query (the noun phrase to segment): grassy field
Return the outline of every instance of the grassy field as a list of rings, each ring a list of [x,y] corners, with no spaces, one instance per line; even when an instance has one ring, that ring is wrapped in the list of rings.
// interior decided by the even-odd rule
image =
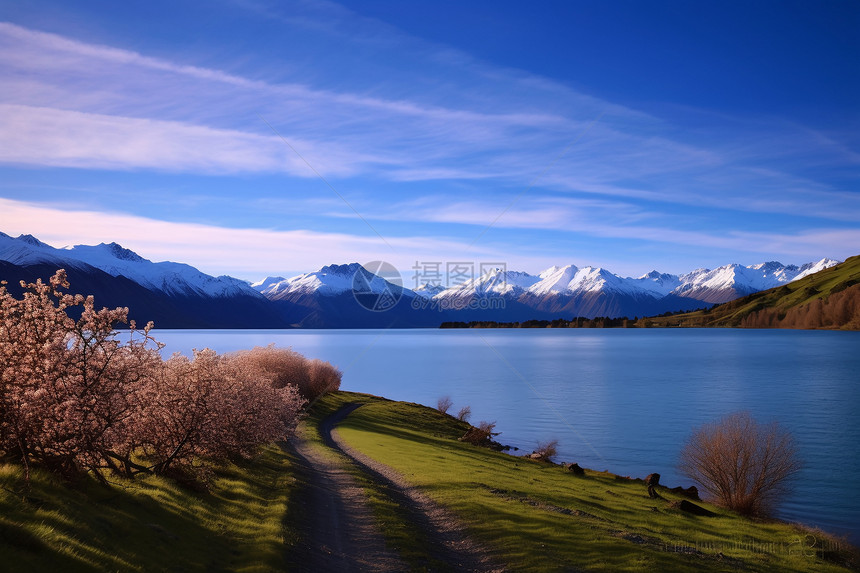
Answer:
[[[366,402],[338,427],[341,435],[351,446],[396,469],[440,503],[454,511],[492,552],[496,560],[518,571],[552,571],[576,569],[612,571],[737,571],[846,571],[833,561],[844,561],[846,555],[824,535],[781,523],[754,522],[701,502],[719,517],[696,517],[674,507],[681,498],[663,491],[664,499],[650,499],[642,483],[588,470],[585,477],[575,477],[563,467],[519,458],[458,442],[467,425],[427,407],[340,392],[323,398],[313,415],[319,418],[350,401]],[[815,542],[824,552],[809,548]]]
[[[585,477],[575,477],[562,467],[524,459],[459,442],[468,425],[428,407],[339,391],[319,400],[300,431],[319,448],[325,448],[314,428],[317,422],[347,403],[357,401],[366,404],[348,416],[338,431],[351,446],[394,468],[438,502],[454,511],[497,560],[515,571],[593,570],[598,571],[846,571],[847,548],[822,534],[785,524],[754,522],[703,503],[719,517],[695,517],[674,507],[680,498],[663,491],[664,499],[650,500],[642,483],[588,470]],[[69,486],[38,470],[33,473],[30,491],[25,493],[20,465],[0,465],[0,571],[302,571],[289,549],[301,542],[306,516],[299,495],[309,476],[296,471],[291,456],[272,444],[251,462],[225,465],[217,469],[209,492],[195,492],[163,478],[145,477],[132,482],[116,480],[107,488],[88,478]],[[366,490],[383,532],[413,570],[445,570],[444,565],[427,559],[427,537],[409,518],[386,489],[355,470],[356,477]]]
[[[278,446],[273,445],[266,448],[253,462],[226,465],[218,468],[209,493],[194,492],[166,479],[147,477],[130,482],[117,480],[108,489],[90,478],[71,485],[58,483],[51,475],[38,471],[32,475],[31,490],[24,495],[22,472],[18,465],[0,465],[0,571],[218,571],[261,572],[283,569],[285,551],[298,531],[285,522],[288,502],[295,485],[287,457]]]

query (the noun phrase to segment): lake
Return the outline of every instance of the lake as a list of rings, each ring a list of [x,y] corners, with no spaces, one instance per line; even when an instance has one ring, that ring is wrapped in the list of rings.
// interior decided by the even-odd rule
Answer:
[[[529,454],[539,441],[559,440],[559,461],[576,462],[583,466],[638,478],[657,471],[666,486],[693,484],[677,472],[678,454],[693,428],[732,412],[747,409],[760,423],[775,420],[794,433],[804,465],[792,495],[780,508],[779,516],[850,536],[856,544],[860,539],[860,332],[708,329],[540,329],[420,330],[162,330],[152,332],[168,352],[190,353],[192,348],[211,348],[222,353],[271,343],[332,362],[344,371],[342,389],[435,406],[438,398],[447,395],[453,399],[452,413],[469,404],[473,421],[496,421],[499,441]]]

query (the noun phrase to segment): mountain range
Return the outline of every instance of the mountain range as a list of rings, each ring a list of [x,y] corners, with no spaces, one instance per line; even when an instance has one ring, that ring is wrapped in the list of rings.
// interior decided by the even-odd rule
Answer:
[[[57,249],[42,242],[30,235],[22,235],[16,238],[0,233],[0,279],[9,282],[7,288],[14,293],[20,291],[19,281],[33,282],[37,279],[48,280],[58,268],[66,269],[72,293],[94,295],[97,306],[129,308],[129,318],[142,325],[151,320],[160,328],[280,328],[286,325],[281,317],[273,315],[269,301],[244,281],[230,277],[211,277],[186,264],[167,262],[154,263],[115,243]]]
[[[439,284],[422,284],[411,290],[369,271],[357,263],[324,266],[320,270],[293,277],[268,277],[254,284],[228,276],[212,277],[184,263],[152,262],[114,243],[56,249],[27,234],[14,238],[0,232],[0,277],[14,290],[19,280],[48,279],[57,268],[66,268],[73,292],[94,295],[99,306],[129,306],[130,317],[142,324],[152,319],[159,328],[354,328],[435,327],[445,321],[495,320],[500,321],[606,316],[651,316],[667,312],[699,309],[795,281],[839,263],[827,258],[800,266],[769,262],[747,266],[731,264],[714,269],[697,269],[681,276],[653,271],[637,278],[623,277],[601,268],[568,266],[552,267],[537,275],[497,268],[448,289]]]

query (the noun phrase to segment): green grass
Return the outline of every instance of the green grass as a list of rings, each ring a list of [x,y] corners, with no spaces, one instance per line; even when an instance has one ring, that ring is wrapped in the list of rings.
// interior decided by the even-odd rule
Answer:
[[[113,480],[109,489],[86,477],[71,485],[57,482],[53,476],[40,471],[33,472],[30,491],[25,494],[21,466],[0,464],[0,568],[11,571],[214,571],[260,572],[282,569],[286,550],[298,533],[285,520],[289,499],[296,485],[289,471],[289,460],[279,447],[273,445],[265,448],[257,458],[247,463],[223,465],[217,469],[209,493],[192,492],[170,480],[151,476],[132,481]]]
[[[366,403],[350,415],[338,429],[347,443],[395,469],[437,501],[457,514],[497,561],[516,571],[596,570],[615,571],[847,571],[838,565],[850,556],[844,543],[839,550],[825,534],[811,532],[822,551],[810,548],[810,532],[790,524],[754,522],[703,503],[720,517],[693,517],[674,508],[671,502],[681,499],[664,492],[665,500],[648,499],[644,484],[589,470],[584,478],[575,477],[561,467],[532,461],[458,442],[467,425],[427,407],[338,391],[319,400],[300,430],[318,448],[324,448],[315,429],[317,422],[349,401]],[[43,472],[33,471],[30,490],[25,493],[21,466],[0,464],[0,569],[7,571],[285,571],[303,569],[290,549],[302,543],[307,508],[297,502],[308,477],[297,471],[290,455],[272,444],[251,462],[218,466],[209,492],[194,492],[166,479],[150,476],[131,481],[113,480],[109,488],[85,478],[70,486]],[[374,483],[355,470],[389,544],[400,553],[413,570],[445,570],[444,565],[428,558],[428,541],[387,488]]]
[[[665,500],[650,500],[644,484],[589,470],[584,478],[575,477],[562,467],[523,459],[458,442],[467,425],[435,410],[417,405],[340,392],[323,399],[318,405],[317,417],[351,401],[366,402],[339,426],[340,434],[350,445],[401,472],[412,483],[459,516],[476,537],[492,550],[493,557],[517,571],[552,571],[574,569],[605,571],[728,571],[740,568],[750,571],[842,571],[846,570],[803,546],[807,531],[788,524],[755,522],[710,505],[700,504],[720,515],[712,518],[691,516],[671,506],[682,498],[663,492]],[[845,555],[830,551],[823,556],[844,560]],[[821,543],[825,536],[816,534]]]
[[[860,283],[860,255],[846,259],[843,263],[782,286],[749,295],[714,307],[708,310],[685,313],[664,317],[649,317],[641,320],[636,324],[657,327],[675,326],[690,327],[734,327],[740,325],[742,320],[750,314],[763,309],[776,309],[782,312],[818,299],[823,299]]]

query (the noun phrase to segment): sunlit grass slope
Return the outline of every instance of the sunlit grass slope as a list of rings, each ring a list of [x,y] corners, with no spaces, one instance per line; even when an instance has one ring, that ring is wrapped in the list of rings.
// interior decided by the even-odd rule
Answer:
[[[801,528],[781,523],[754,522],[700,501],[718,517],[699,517],[683,512],[672,503],[683,499],[664,491],[664,499],[650,499],[642,483],[588,470],[585,477],[576,477],[563,467],[519,458],[457,441],[468,425],[428,407],[341,392],[326,396],[317,406],[316,418],[351,401],[366,402],[338,427],[341,435],[351,446],[394,468],[438,502],[454,511],[492,552],[496,559],[517,571],[595,570],[602,571],[772,571],[846,571],[832,561],[846,559],[821,535],[815,535],[818,544],[830,548],[824,554],[808,547],[813,539]]]
[[[289,498],[295,486],[288,458],[278,446],[270,445],[252,462],[217,467],[210,491],[203,494],[181,487],[171,480],[155,477],[140,478],[134,481],[115,481],[107,488],[88,478],[71,485],[58,483],[52,475],[38,471],[33,472],[30,491],[25,493],[21,466],[0,464],[0,571],[223,571],[260,572],[284,569],[285,552],[297,533],[285,521]]]
[[[681,498],[664,491],[664,500],[650,500],[642,483],[588,470],[585,477],[575,477],[562,467],[523,459],[460,442],[467,425],[427,407],[338,391],[319,400],[301,432],[312,436],[312,425],[351,400],[365,403],[340,425],[340,433],[349,444],[402,473],[407,479],[458,515],[498,561],[517,571],[595,570],[600,571],[846,571],[847,549],[822,534],[786,524],[754,522],[701,502],[718,517],[696,517],[675,508]],[[0,465],[0,571],[302,571],[302,564],[294,562],[290,550],[304,537],[300,493],[309,477],[299,472],[289,455],[273,444],[251,462],[217,467],[209,492],[195,492],[164,478],[142,477],[132,482],[115,480],[109,489],[87,478],[69,486],[40,471],[33,471],[30,491],[23,490],[22,467],[14,464]],[[415,570],[445,568],[426,557],[426,537],[384,488],[361,476],[387,539]]]

